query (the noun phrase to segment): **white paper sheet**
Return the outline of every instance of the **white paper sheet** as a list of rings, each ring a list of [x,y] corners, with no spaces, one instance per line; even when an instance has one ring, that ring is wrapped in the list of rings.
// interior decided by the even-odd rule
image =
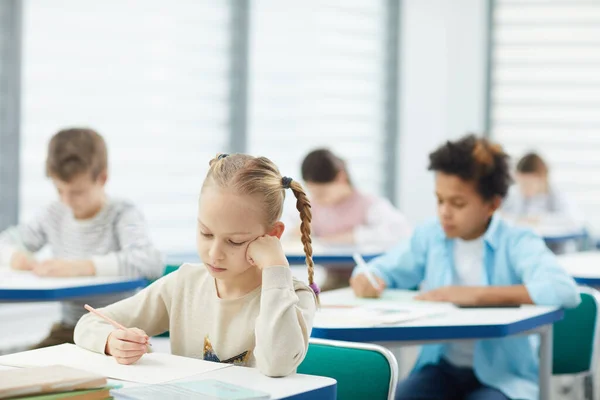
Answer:
[[[15,290],[20,289],[51,289],[75,287],[99,285],[100,284],[123,282],[131,280],[131,278],[123,277],[71,277],[63,278],[41,277],[37,276],[29,271],[16,271],[5,268],[0,268],[0,289],[11,289]]]
[[[414,306],[410,304],[405,304],[401,305],[360,306],[346,307],[329,307],[325,306],[316,313],[314,327],[326,328],[369,327],[387,325],[394,325],[414,320],[435,316],[452,312],[452,308],[441,306]]]
[[[0,365],[23,367],[45,366],[60,364],[99,374],[109,378],[141,383],[162,383],[197,375],[207,372],[229,367],[230,365],[161,353],[149,353],[145,355],[137,362],[131,365],[121,365],[112,357],[88,351],[71,344],[61,345],[18,353],[0,356]]]

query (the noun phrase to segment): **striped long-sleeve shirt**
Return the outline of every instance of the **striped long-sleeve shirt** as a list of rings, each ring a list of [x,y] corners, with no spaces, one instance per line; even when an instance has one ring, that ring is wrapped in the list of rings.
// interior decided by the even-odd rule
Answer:
[[[161,253],[152,245],[142,213],[130,202],[109,198],[105,205],[97,215],[87,220],[76,220],[70,209],[60,202],[54,202],[44,209],[30,222],[9,229],[0,234],[0,265],[8,265],[14,252],[20,250],[34,253],[48,245],[54,258],[63,259],[90,259],[94,264],[97,276],[122,276],[155,278],[160,276],[164,266]],[[85,311],[82,306],[87,303],[97,307],[103,307],[130,296],[131,292],[103,296],[95,296],[91,298],[80,298],[62,303],[62,323],[73,327]]]

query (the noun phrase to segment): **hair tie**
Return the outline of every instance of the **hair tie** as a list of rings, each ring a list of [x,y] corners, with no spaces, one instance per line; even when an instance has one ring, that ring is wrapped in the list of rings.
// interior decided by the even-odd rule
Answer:
[[[320,289],[316,283],[314,282],[309,285],[309,286],[317,296],[318,295],[320,294]]]
[[[282,180],[282,185],[284,189],[289,189],[292,181],[292,178],[288,177],[283,177]]]
[[[220,160],[230,155],[226,153],[222,153],[221,155],[220,153],[217,159]]]

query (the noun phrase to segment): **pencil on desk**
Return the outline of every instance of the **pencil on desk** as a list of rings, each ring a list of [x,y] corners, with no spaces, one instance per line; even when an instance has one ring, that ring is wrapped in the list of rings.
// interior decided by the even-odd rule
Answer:
[[[364,274],[367,278],[373,287],[378,290],[381,290],[381,287],[369,269],[366,263],[362,257],[359,253],[354,253],[353,258],[357,265],[360,269],[360,272]]]
[[[132,333],[129,329],[105,315],[100,312],[87,304],[85,304],[84,307],[86,310],[100,317],[109,323],[115,328],[131,332]],[[149,342],[145,343],[149,346],[153,346]]]

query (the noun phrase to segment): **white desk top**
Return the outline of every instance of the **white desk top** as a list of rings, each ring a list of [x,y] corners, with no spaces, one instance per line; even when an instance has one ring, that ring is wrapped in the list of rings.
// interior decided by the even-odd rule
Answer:
[[[593,285],[600,285],[600,251],[589,251],[587,252],[570,253],[558,256],[557,258],[562,267],[579,283]]]
[[[386,290],[382,299],[360,299],[355,297],[350,288],[324,292],[320,296],[322,306],[333,305],[374,305],[378,304],[391,305],[406,302],[411,302],[423,307],[447,307],[447,313],[443,315],[438,315],[401,323],[403,327],[411,327],[421,326],[425,327],[456,326],[506,325],[548,313],[557,310],[557,307],[552,307],[529,305],[524,305],[518,308],[460,308],[448,303],[437,303],[411,300],[417,292],[402,290]]]
[[[147,281],[142,278],[112,277],[74,277],[60,278],[40,277],[28,271],[15,271],[5,267],[0,267],[0,301],[50,301],[76,297],[99,295],[129,291],[137,289],[146,285]]]
[[[244,367],[231,366],[226,368],[183,379],[179,381],[188,381],[214,379],[244,387],[250,389],[267,392],[271,394],[272,399],[284,399],[304,393],[331,386],[336,384],[336,380],[325,377],[297,374],[282,378],[270,378],[260,373],[257,369]],[[125,387],[139,386],[141,384],[118,381]]]
[[[25,289],[29,290],[46,289],[59,289],[121,282],[131,281],[131,278],[121,277],[71,277],[63,278],[41,277],[37,276],[31,272],[25,271],[16,271],[4,267],[0,269],[0,289],[4,290],[11,289]]]
[[[214,379],[252,389],[270,393],[272,399],[284,399],[302,394],[306,394],[306,399],[311,398],[309,392],[330,387],[336,385],[336,380],[325,377],[297,374],[282,378],[270,378],[261,374],[257,369],[234,366],[229,366],[222,369],[183,379],[180,381],[185,381]],[[126,387],[140,386],[142,384],[129,382],[113,380],[108,381],[118,383]],[[4,366],[0,365],[0,371],[14,368],[12,367]],[[323,399],[322,394],[311,397],[315,399]],[[331,396],[331,400],[335,398]]]
[[[516,308],[478,308],[469,309],[459,308],[447,303],[438,303],[416,302],[412,299],[415,292],[394,290],[385,290],[382,300],[374,299],[356,299],[350,288],[321,293],[321,302],[322,306],[335,305],[362,305],[366,304],[388,306],[392,307],[396,304],[411,302],[423,307],[447,307],[447,312],[395,324],[366,327],[362,326],[350,327],[346,325],[338,327],[314,325],[312,335],[314,337],[328,339],[366,342],[397,341],[435,341],[471,339],[499,338],[534,330],[562,319],[564,312],[556,307],[550,307],[527,305]]]

